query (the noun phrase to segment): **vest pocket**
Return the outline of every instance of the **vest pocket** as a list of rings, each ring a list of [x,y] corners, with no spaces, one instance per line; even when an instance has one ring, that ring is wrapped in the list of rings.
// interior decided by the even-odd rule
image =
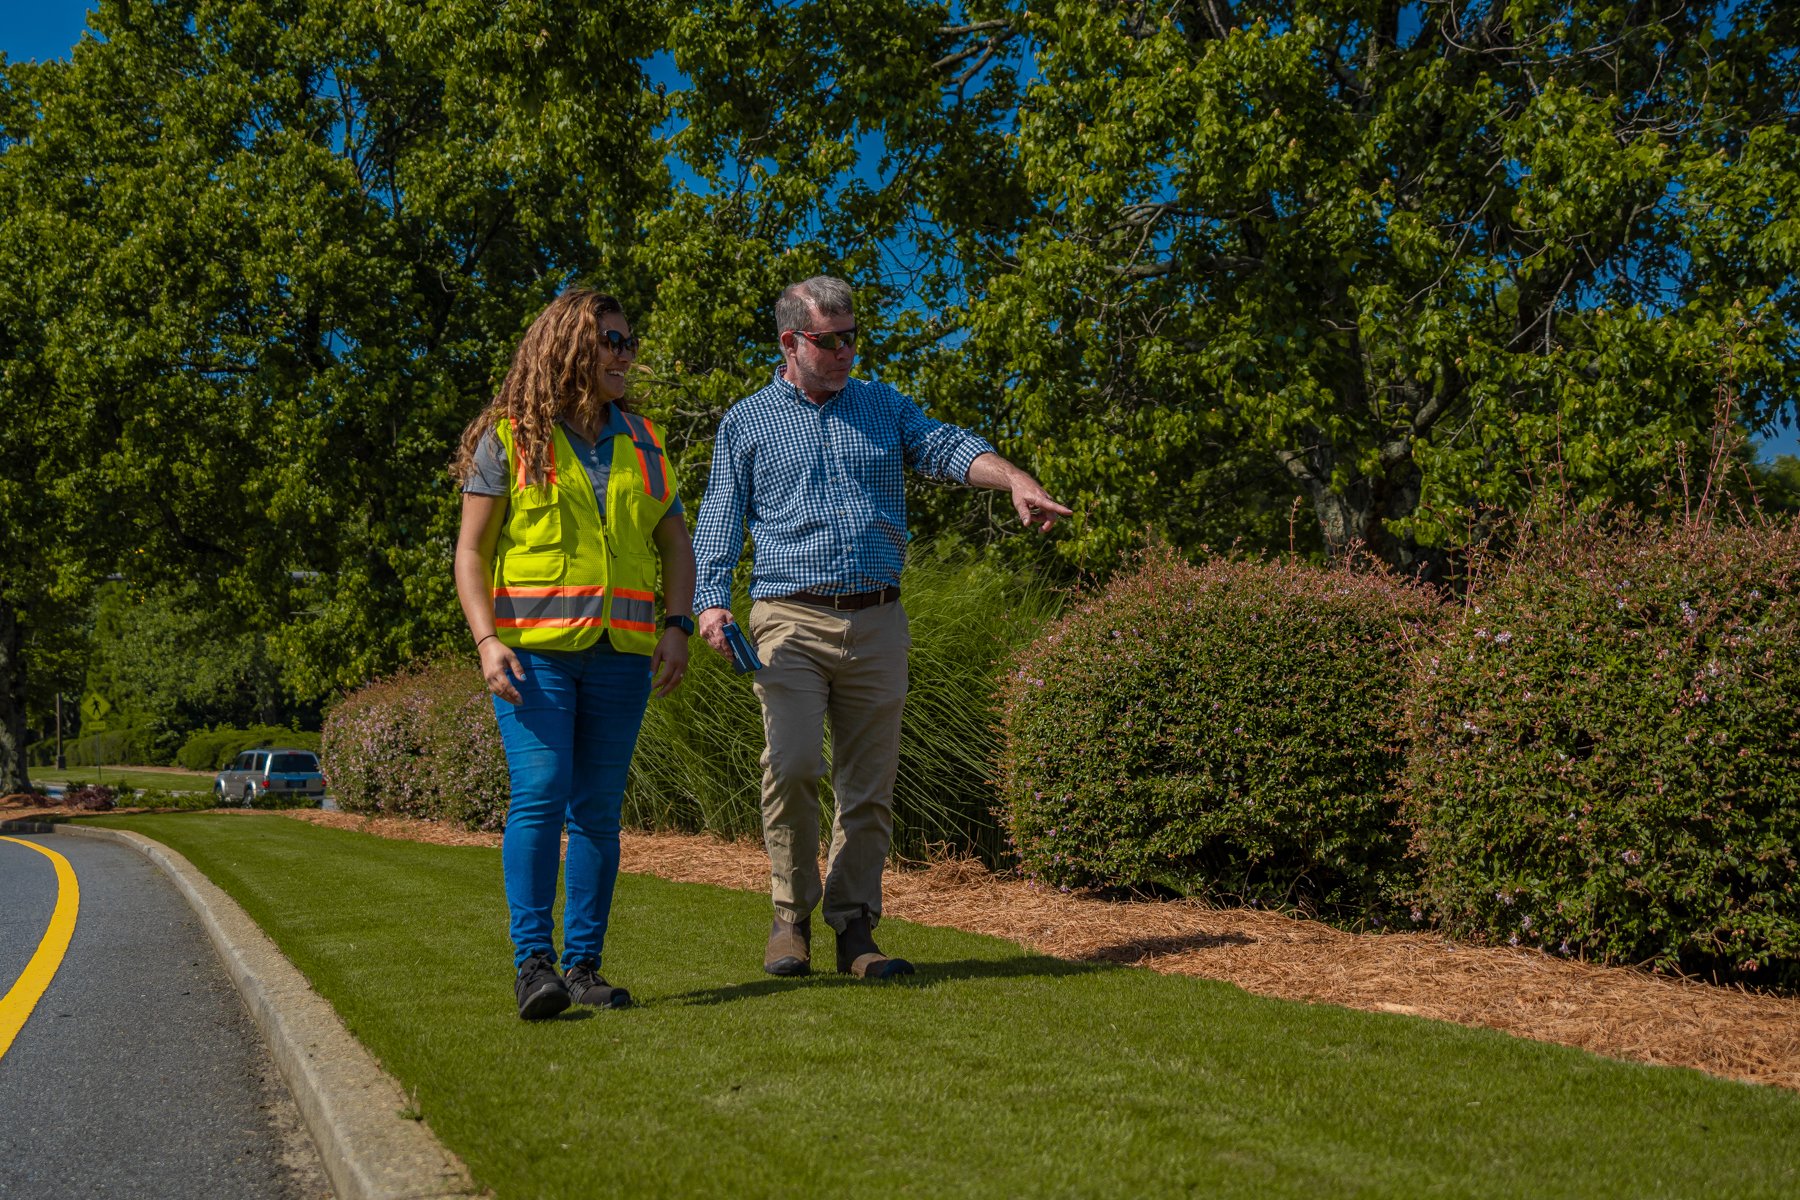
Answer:
[[[503,587],[523,587],[556,585],[563,583],[567,570],[568,556],[559,550],[515,549],[505,555],[502,561],[500,580]]]
[[[527,489],[522,493],[515,493],[513,500],[516,507],[510,530],[517,543],[532,550],[560,549],[562,542],[561,507],[551,489]]]

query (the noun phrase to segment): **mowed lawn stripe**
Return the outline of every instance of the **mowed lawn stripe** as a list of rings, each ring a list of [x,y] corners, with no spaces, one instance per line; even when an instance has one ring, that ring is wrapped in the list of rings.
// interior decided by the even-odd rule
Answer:
[[[621,878],[604,971],[638,998],[639,1007],[528,1025],[514,1015],[498,852],[390,841],[273,817],[175,814],[98,819],[169,843],[240,901],[416,1098],[431,1126],[497,1195],[820,1196],[862,1189],[930,1196],[1792,1196],[1800,1193],[1800,1096],[1424,1020],[1258,998],[1218,982],[1046,958],[994,938],[886,921],[882,946],[920,964],[916,978],[878,986],[826,974],[799,981],[770,980],[758,970],[768,902],[753,894],[634,875]],[[829,965],[830,935],[817,938],[815,961]]]

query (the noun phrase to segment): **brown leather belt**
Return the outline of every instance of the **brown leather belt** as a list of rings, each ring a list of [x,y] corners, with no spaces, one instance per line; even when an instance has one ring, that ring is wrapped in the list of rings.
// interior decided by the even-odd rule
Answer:
[[[896,585],[875,591],[834,596],[812,593],[797,593],[775,598],[780,600],[829,608],[841,611],[855,611],[895,601],[899,598],[900,590]]]

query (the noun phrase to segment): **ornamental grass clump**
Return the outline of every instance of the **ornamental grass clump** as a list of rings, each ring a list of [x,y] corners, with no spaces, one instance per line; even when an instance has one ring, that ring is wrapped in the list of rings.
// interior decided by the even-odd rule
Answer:
[[[1011,651],[1034,636],[1059,607],[1059,596],[1040,581],[953,546],[914,546],[900,584],[911,633],[910,680],[894,794],[894,851],[920,857],[940,847],[996,859],[1003,848],[990,771],[996,748],[998,674]],[[695,638],[686,682],[672,696],[649,704],[625,799],[625,822],[638,827],[709,831],[732,837],[760,837],[763,722],[750,677],[742,676]],[[829,770],[821,784],[822,830],[831,828]],[[739,620],[747,622],[750,603],[742,591],[744,571],[734,608]]]
[[[1391,791],[1404,762],[1401,723],[1408,641],[1436,619],[1442,606],[1432,591],[1381,571],[1218,557],[1195,567],[1160,548],[1146,553],[1137,568],[1088,598],[1018,655],[1005,685],[1001,782],[1016,850],[1027,873],[1061,887],[1166,888],[1187,895],[1298,907],[1336,920],[1383,922],[1388,898],[1410,884]]]
[[[1424,872],[1423,904],[1454,934],[1614,963],[1638,963],[1741,982],[1794,986],[1800,979],[1800,615],[1800,531],[1703,523],[1660,526],[1630,521],[1549,536],[1523,548],[1419,657],[1405,795]]]

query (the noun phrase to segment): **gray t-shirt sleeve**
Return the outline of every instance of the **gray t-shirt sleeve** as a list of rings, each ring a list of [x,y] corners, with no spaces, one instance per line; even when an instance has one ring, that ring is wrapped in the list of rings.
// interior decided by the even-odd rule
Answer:
[[[505,496],[509,494],[509,474],[507,456],[496,433],[490,429],[479,442],[475,452],[472,472],[461,488],[464,493],[491,496]]]

